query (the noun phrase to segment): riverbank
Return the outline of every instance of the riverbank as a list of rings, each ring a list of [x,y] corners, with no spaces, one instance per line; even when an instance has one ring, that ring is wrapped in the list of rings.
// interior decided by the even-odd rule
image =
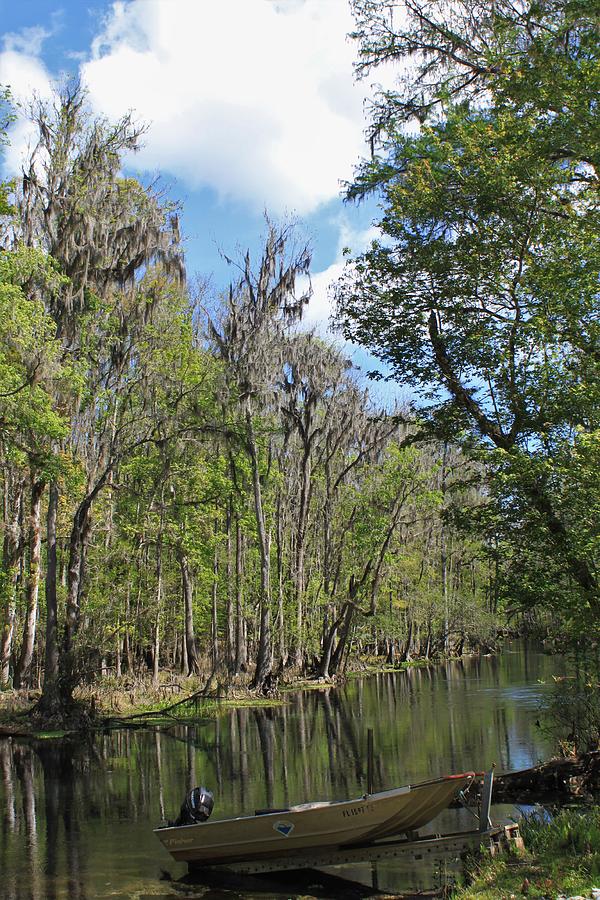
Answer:
[[[584,810],[562,810],[550,821],[535,816],[523,819],[519,825],[526,849],[520,855],[512,854],[494,859],[481,859],[469,865],[470,886],[453,893],[454,900],[497,900],[510,897],[551,898],[579,896],[596,900],[600,897],[600,805]]]
[[[84,731],[117,729],[129,726],[152,726],[170,724],[174,721],[187,722],[216,716],[227,709],[279,705],[283,702],[278,693],[268,697],[257,694],[245,685],[232,686],[225,690],[197,677],[175,676],[167,683],[154,686],[148,681],[128,682],[124,679],[113,679],[92,688],[76,690],[74,697],[77,707],[86,711],[85,728],[81,726],[82,717],[78,717],[71,728],[68,722],[54,724],[51,720],[40,724],[34,721],[33,714],[40,697],[40,691],[6,691],[0,694],[0,737],[43,738],[58,738]]]
[[[456,659],[448,658],[434,660],[417,658],[394,665],[376,661],[372,657],[362,659],[342,676],[327,678],[311,678],[288,671],[284,680],[274,681],[267,693],[253,691],[250,686],[250,675],[245,675],[231,681],[212,675],[186,676],[171,672],[164,673],[156,686],[151,679],[124,675],[119,678],[109,676],[89,686],[78,688],[73,696],[87,714],[85,720],[101,729],[120,728],[128,724],[160,725],[179,721],[186,722],[213,716],[232,708],[274,706],[284,704],[286,695],[299,691],[335,689],[353,679],[414,669],[434,668]],[[0,736],[43,738],[60,737],[81,730],[78,722],[72,729],[66,724],[54,727],[52,722],[43,723],[41,727],[32,724],[31,715],[40,697],[40,690],[0,691]],[[478,654],[469,654],[461,659],[471,658]]]

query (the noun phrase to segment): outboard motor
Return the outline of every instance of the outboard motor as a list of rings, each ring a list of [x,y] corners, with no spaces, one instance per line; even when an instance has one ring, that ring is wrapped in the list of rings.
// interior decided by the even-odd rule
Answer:
[[[214,804],[214,798],[212,792],[202,786],[194,788],[186,797],[183,803],[178,817],[173,824],[176,826],[195,825],[205,821],[209,818],[212,812]]]

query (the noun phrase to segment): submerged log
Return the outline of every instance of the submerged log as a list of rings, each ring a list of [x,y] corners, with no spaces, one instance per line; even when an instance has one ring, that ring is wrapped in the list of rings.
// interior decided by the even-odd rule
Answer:
[[[593,751],[576,757],[554,759],[528,769],[496,775],[493,794],[494,802],[507,802],[520,803],[586,801],[597,799],[600,795],[600,751]]]

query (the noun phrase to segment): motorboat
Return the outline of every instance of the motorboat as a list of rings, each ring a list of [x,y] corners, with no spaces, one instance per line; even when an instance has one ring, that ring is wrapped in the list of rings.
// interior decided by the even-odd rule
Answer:
[[[176,860],[187,862],[190,867],[215,866],[252,860],[269,859],[311,850],[337,849],[372,843],[395,835],[410,834],[431,821],[452,802],[459,792],[466,790],[477,775],[473,771],[363,795],[352,800],[315,801],[275,810],[257,810],[255,814],[207,821],[212,809],[212,795],[199,787],[190,795],[187,807],[189,815],[186,819],[184,806],[176,823],[156,828],[155,833],[163,845]]]

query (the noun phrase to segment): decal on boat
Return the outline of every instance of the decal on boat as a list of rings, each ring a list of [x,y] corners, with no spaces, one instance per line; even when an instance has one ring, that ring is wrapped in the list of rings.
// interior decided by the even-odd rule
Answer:
[[[286,837],[290,835],[294,828],[294,824],[287,822],[279,821],[273,825],[273,829],[282,835]]]
[[[375,805],[371,803],[369,804],[364,804],[360,806],[342,810],[342,817],[347,818],[356,816],[363,815],[368,812],[370,813],[375,810]]]
[[[190,837],[188,838],[172,838],[165,840],[165,846],[170,847],[177,847],[187,845],[193,842],[194,838]]]

